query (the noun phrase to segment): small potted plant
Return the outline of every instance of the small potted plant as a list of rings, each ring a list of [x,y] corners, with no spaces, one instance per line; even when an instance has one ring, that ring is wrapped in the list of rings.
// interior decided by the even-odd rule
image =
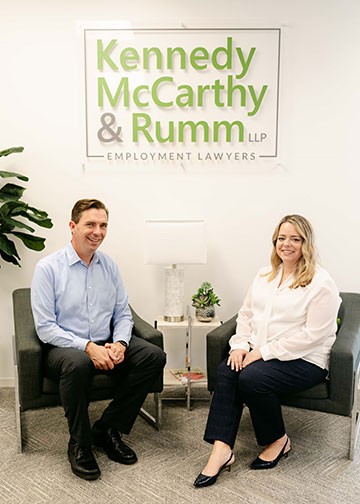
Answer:
[[[197,293],[192,296],[192,306],[195,307],[195,314],[197,319],[202,322],[210,322],[214,318],[215,314],[215,305],[220,306],[221,299],[214,293],[213,288],[210,282],[203,282],[197,292]]]

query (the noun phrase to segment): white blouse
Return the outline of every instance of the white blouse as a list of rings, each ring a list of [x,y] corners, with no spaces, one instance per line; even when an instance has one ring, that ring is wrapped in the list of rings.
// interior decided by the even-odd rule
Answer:
[[[261,269],[255,278],[242,306],[238,314],[236,332],[229,341],[231,350],[242,349],[248,351],[252,348],[257,347],[265,361],[270,359],[289,360],[300,358],[324,368],[328,369],[329,354],[336,337],[335,333],[337,328],[337,315],[341,300],[337,287],[327,271],[318,266],[313,279],[306,287],[289,288],[294,279],[292,274],[279,286],[282,273],[281,266],[275,279],[269,282],[268,277],[262,275],[270,271],[270,267]]]

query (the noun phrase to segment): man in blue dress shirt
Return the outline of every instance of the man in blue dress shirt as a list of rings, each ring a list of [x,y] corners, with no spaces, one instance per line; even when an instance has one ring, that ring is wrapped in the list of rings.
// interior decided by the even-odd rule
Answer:
[[[101,201],[93,199],[82,199],[74,205],[70,221],[71,243],[66,247],[40,260],[36,266],[31,287],[32,308],[38,337],[46,344],[45,374],[49,377],[59,381],[60,396],[68,423],[70,435],[68,455],[73,473],[84,479],[93,480],[100,476],[100,470],[91,449],[92,444],[101,446],[112,460],[125,464],[134,464],[137,460],[136,453],[122,441],[121,433],[129,433],[150,388],[162,371],[165,364],[165,354],[160,348],[132,334],[133,323],[127,295],[116,263],[107,255],[97,250],[106,236],[108,223],[108,210]],[[114,397],[91,430],[88,412],[88,392],[93,376],[98,373],[110,373],[118,378],[118,386],[114,393]]]

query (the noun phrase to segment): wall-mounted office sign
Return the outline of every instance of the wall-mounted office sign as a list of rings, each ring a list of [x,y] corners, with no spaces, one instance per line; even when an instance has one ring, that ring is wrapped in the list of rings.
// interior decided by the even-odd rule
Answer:
[[[280,70],[280,29],[165,29],[97,28],[83,27],[86,155],[87,160],[101,160],[105,163],[118,164],[166,165],[203,163],[247,163],[266,158],[277,158],[278,151],[279,76]]]

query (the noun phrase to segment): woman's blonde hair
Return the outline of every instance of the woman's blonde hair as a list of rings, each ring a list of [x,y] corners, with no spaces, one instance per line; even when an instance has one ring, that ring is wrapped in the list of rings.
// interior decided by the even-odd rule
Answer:
[[[314,239],[314,233],[310,222],[305,218],[299,215],[294,214],[283,217],[275,229],[272,238],[273,247],[271,255],[271,260],[272,270],[268,273],[269,277],[269,281],[273,280],[277,274],[282,261],[276,251],[276,245],[281,225],[287,222],[294,226],[302,239],[302,257],[298,260],[294,274],[294,280],[290,287],[291,288],[303,287],[309,284],[312,280],[315,273],[317,261],[317,254]]]

